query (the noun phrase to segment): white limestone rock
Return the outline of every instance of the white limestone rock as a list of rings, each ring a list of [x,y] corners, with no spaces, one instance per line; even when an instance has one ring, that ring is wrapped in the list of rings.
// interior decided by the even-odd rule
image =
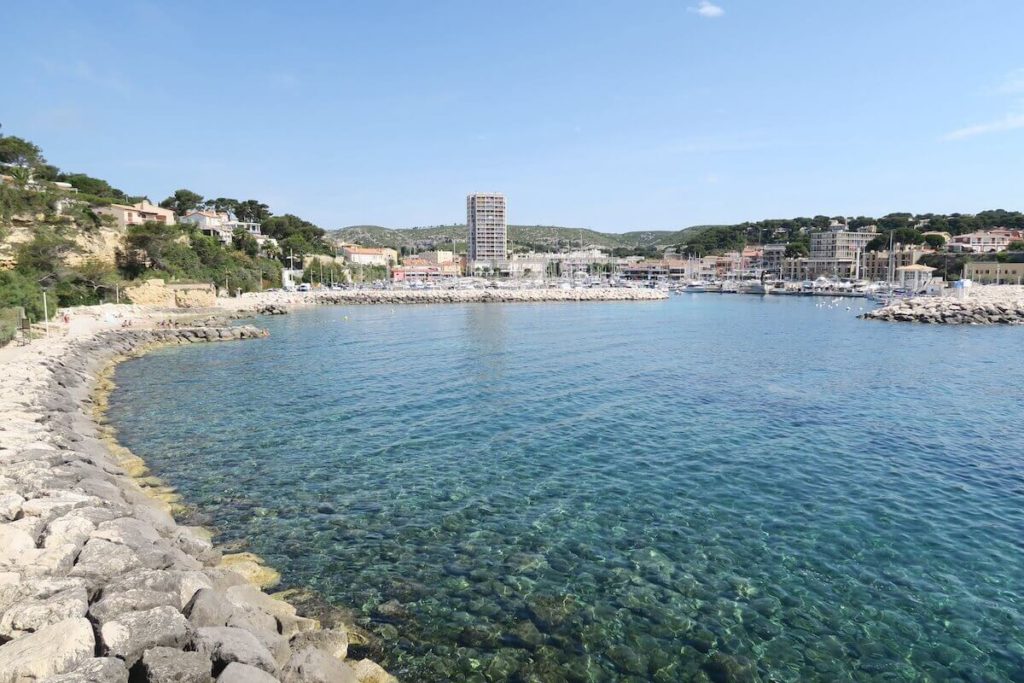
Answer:
[[[81,663],[93,657],[95,646],[95,640],[90,622],[83,618],[75,618],[53,624],[33,633],[9,642],[0,647],[0,683],[18,683],[40,679],[57,674],[69,672]]]

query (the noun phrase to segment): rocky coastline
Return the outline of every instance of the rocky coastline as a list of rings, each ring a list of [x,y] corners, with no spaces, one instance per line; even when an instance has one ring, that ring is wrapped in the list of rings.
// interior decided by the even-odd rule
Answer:
[[[140,459],[108,442],[104,428],[94,419],[103,402],[104,373],[113,363],[157,345],[257,339],[267,333],[253,326],[173,326],[144,329],[104,329],[88,335],[34,342],[38,348],[4,349],[0,387],[0,562],[0,683],[43,681],[51,683],[147,682],[259,682],[338,681],[346,683],[384,683],[396,680],[370,659],[349,660],[349,634],[343,629],[323,629],[317,620],[300,616],[295,607],[260,590],[275,580],[275,573],[251,554],[226,555],[212,543],[209,531],[175,522],[176,494],[147,473]]]
[[[897,322],[912,322],[929,324],[982,325],[1004,324],[1015,325],[1024,324],[1024,286],[996,285],[978,288],[965,298],[947,297],[917,297],[896,301],[860,315],[864,319]]]

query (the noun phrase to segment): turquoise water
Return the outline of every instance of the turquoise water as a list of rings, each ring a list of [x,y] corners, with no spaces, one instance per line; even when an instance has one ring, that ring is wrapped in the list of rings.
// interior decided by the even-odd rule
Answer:
[[[1018,360],[1024,329],[885,324],[854,319],[859,303],[823,309],[815,300],[688,294],[655,303],[323,308],[260,321],[273,333],[268,340],[166,349],[120,365],[110,413],[123,441],[211,518],[225,541],[240,539],[282,571],[285,586],[312,586],[338,604],[355,607],[361,623],[382,638],[386,665],[409,681],[1024,680],[1024,364]]]

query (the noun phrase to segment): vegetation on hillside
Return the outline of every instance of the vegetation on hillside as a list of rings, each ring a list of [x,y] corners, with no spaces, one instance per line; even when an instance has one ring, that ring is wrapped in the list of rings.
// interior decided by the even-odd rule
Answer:
[[[323,229],[295,215],[273,216],[267,204],[254,199],[239,200],[221,197],[208,200],[198,193],[182,188],[160,203],[180,214],[201,208],[228,214],[240,222],[263,222],[264,233],[279,240],[281,248],[262,248],[250,234],[238,229],[228,245],[203,234],[193,225],[150,223],[130,227],[113,263],[83,259],[77,239],[113,221],[92,211],[95,207],[117,203],[135,203],[145,198],[131,196],[102,179],[82,173],[67,173],[48,163],[36,144],[14,136],[0,136],[0,172],[9,179],[0,184],[0,243],[6,239],[16,224],[31,231],[31,238],[12,249],[16,268],[0,272],[0,307],[23,307],[31,320],[43,319],[42,292],[48,291],[48,308],[115,300],[120,289],[134,280],[156,277],[183,282],[208,282],[234,290],[250,291],[280,284],[282,261],[292,256],[298,261],[308,254],[333,253]],[[77,192],[67,192],[53,182],[68,182]]]

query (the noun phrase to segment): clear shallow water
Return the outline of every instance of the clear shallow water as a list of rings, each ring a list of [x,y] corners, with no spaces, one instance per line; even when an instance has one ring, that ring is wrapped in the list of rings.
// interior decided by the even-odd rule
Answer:
[[[211,518],[227,540],[242,539],[283,573],[285,585],[310,585],[338,603],[359,609],[364,624],[384,639],[385,663],[407,681],[844,680],[1024,680],[1024,365],[1018,361],[1022,329],[894,325],[855,320],[853,310],[817,308],[813,300],[688,294],[663,303],[324,308],[261,321],[273,334],[268,340],[165,349],[119,366],[110,412],[124,442]]]

